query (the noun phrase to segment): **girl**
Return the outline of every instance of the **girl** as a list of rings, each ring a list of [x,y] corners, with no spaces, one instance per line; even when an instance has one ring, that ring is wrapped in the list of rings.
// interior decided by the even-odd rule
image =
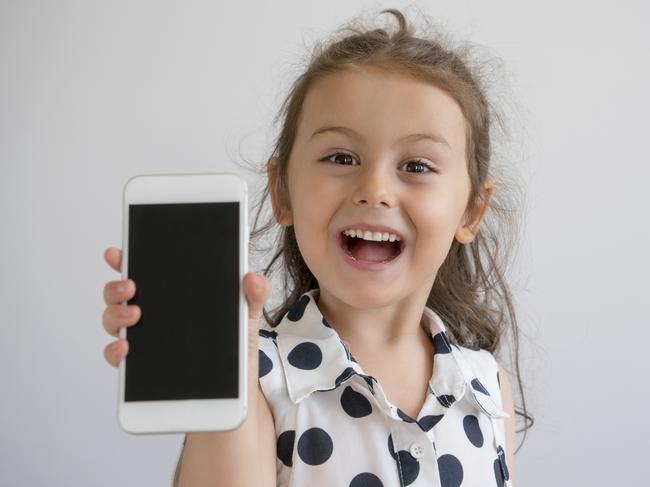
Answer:
[[[275,150],[267,165],[268,181],[261,203],[270,195],[275,219],[281,225],[280,246],[263,275],[248,273],[242,281],[249,306],[249,395],[252,404],[244,424],[234,431],[186,434],[173,485],[310,486],[513,486],[514,411],[508,376],[493,357],[504,331],[506,307],[515,339],[517,328],[509,292],[496,257],[496,239],[480,227],[497,189],[489,178],[491,111],[481,87],[459,55],[436,41],[415,37],[400,11],[389,9],[399,22],[399,31],[390,37],[384,30],[357,30],[317,52],[283,104],[284,122]],[[121,303],[135,295],[135,283],[129,279],[106,284],[104,326],[114,336],[140,319],[137,306],[120,318]],[[269,270],[280,256],[284,265],[286,299],[272,317],[263,309],[270,292]],[[107,361],[116,367],[125,356],[129,345],[120,339],[104,351]],[[104,258],[119,272],[121,252],[108,248]],[[269,223],[251,235],[257,237],[271,227]]]

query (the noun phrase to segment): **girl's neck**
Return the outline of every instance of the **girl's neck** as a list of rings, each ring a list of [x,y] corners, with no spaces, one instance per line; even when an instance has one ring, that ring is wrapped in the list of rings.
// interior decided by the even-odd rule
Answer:
[[[332,328],[336,330],[342,340],[353,350],[373,350],[396,351],[426,344],[430,339],[427,331],[422,325],[422,316],[429,290],[425,287],[426,293],[414,293],[399,301],[377,308],[363,308],[355,307],[339,299],[325,289],[321,289],[317,296],[317,304],[321,312]]]

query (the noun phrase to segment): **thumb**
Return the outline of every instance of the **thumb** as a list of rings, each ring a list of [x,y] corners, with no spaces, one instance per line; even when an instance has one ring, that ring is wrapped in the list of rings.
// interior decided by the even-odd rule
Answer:
[[[249,323],[257,323],[262,315],[264,305],[271,293],[271,283],[264,275],[250,272],[245,274],[244,279],[244,290],[248,306]]]

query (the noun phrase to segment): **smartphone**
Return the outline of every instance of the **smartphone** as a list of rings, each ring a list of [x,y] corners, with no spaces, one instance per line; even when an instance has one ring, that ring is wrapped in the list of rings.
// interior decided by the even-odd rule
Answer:
[[[240,176],[230,173],[204,173],[200,174],[163,174],[137,175],[127,181],[123,190],[123,232],[122,279],[132,278],[136,286],[135,296],[126,303],[139,305],[142,316],[134,326],[120,328],[120,336],[129,342],[129,353],[119,364],[118,422],[127,433],[168,433],[229,430],[238,427],[245,420],[247,408],[247,330],[248,311],[242,283],[248,264],[247,184]]]

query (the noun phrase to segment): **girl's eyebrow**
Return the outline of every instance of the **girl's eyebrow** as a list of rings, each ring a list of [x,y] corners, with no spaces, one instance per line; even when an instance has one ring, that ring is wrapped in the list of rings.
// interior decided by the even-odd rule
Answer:
[[[421,140],[429,140],[433,142],[447,146],[450,151],[451,147],[445,138],[436,134],[430,133],[414,133],[401,138],[396,142],[401,143],[411,141],[413,142]],[[344,126],[334,126],[326,125],[316,130],[310,137],[310,139],[317,135],[329,132],[341,133],[357,140],[362,139],[361,135],[352,129]]]

